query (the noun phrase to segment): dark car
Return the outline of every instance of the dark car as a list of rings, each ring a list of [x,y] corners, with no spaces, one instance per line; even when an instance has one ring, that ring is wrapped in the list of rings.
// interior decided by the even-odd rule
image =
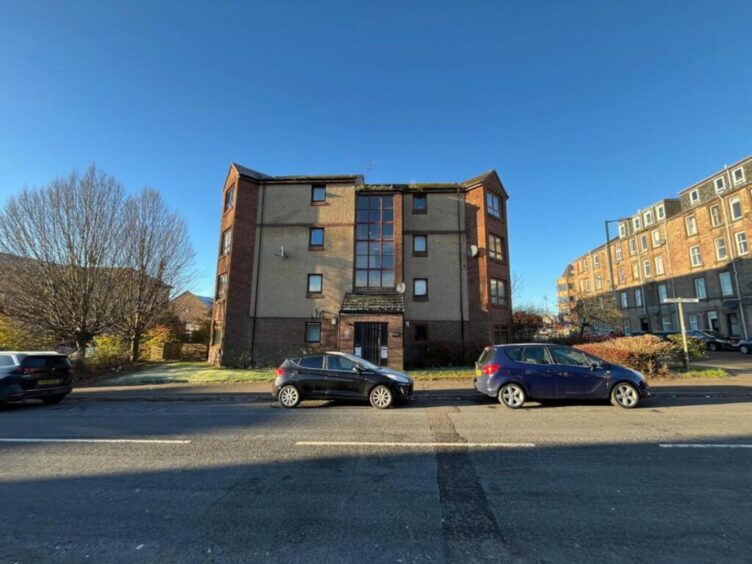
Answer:
[[[46,404],[57,404],[72,390],[73,376],[73,371],[67,356],[53,352],[10,352],[0,351],[0,403],[30,399],[40,399]]]
[[[361,399],[370,401],[372,406],[382,409],[390,407],[397,401],[411,398],[413,391],[413,381],[406,373],[375,365],[358,357],[349,354],[337,352],[327,352],[288,359],[276,370],[277,377],[274,383],[273,396],[283,407],[294,408],[302,399]]]
[[[733,350],[737,349],[739,345],[739,341],[728,337],[716,331],[702,330],[692,330],[687,332],[687,336],[695,337],[703,341],[709,350],[713,351],[722,350]]]
[[[606,362],[582,351],[567,346],[534,344],[517,344],[513,345],[498,345],[485,348],[476,364],[475,389],[482,393],[498,399],[500,403],[511,408],[520,408],[527,399],[539,400],[562,399],[610,399],[613,405],[628,408],[635,408],[642,399],[650,395],[647,383],[643,375],[637,371]]]

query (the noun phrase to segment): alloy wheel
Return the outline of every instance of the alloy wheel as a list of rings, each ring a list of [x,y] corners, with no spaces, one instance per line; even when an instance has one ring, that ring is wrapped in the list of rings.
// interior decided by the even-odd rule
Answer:
[[[612,396],[616,403],[620,406],[626,408],[632,408],[636,406],[639,401],[639,395],[636,389],[631,385],[626,383],[622,383],[617,385],[614,389]]]
[[[300,395],[297,389],[293,385],[289,385],[282,388],[279,393],[279,401],[282,406],[289,408],[295,407],[299,403],[300,399]]]
[[[748,346],[746,345],[742,345],[740,348],[740,352],[743,354],[749,354],[750,351]]]
[[[523,389],[518,384],[509,384],[504,386],[500,392],[499,396],[500,402],[511,408],[518,408],[522,406],[525,400],[525,394]]]
[[[392,404],[393,398],[392,392],[385,386],[381,385],[373,389],[370,394],[370,401],[373,406],[380,409],[388,408]]]

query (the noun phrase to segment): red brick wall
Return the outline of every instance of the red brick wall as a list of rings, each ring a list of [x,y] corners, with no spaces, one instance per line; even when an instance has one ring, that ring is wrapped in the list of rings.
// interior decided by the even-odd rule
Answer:
[[[402,370],[404,363],[403,332],[403,314],[375,314],[371,315],[351,314],[341,314],[339,321],[339,348],[342,352],[353,353],[354,348],[355,322],[388,323],[388,366],[393,369]]]

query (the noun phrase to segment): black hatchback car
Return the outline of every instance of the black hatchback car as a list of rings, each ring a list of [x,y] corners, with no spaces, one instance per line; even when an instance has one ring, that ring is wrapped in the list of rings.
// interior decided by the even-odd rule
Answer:
[[[649,387],[643,375],[639,372],[616,364],[609,363],[570,346],[532,344],[499,345],[485,348],[476,364],[475,387],[477,391],[498,399],[503,405],[515,409],[521,407],[527,399],[541,400],[554,399],[610,399],[613,405],[626,408],[635,408],[643,398],[650,397]]]
[[[54,352],[12,352],[0,351],[0,403],[30,399],[40,399],[46,404],[54,404],[59,402],[72,391],[73,371],[68,356]]]
[[[413,391],[413,381],[406,373],[375,365],[361,358],[341,352],[327,352],[288,359],[277,369],[273,390],[273,396],[285,408],[295,408],[302,399],[367,399],[373,407],[381,409],[389,408],[397,401],[411,398]]]

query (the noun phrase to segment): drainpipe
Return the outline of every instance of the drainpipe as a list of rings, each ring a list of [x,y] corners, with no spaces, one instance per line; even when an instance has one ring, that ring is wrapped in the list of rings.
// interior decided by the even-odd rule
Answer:
[[[674,298],[678,297],[676,293],[675,282],[669,240],[668,215],[665,211],[665,203],[664,206],[664,219],[662,223],[664,227],[665,233],[665,242],[666,252],[668,259],[670,274],[670,280],[672,295]],[[680,326],[681,324],[681,319],[676,318]],[[680,314],[677,306],[676,316]]]
[[[460,200],[460,188],[458,184],[456,193],[457,197],[457,226],[458,248],[458,266],[459,288],[460,329],[461,339],[461,345],[462,363],[466,361],[465,339],[464,318],[464,303],[463,280],[463,271],[462,267],[463,253],[461,215],[462,208]]]
[[[261,208],[259,224],[258,247],[258,259],[256,263],[254,286],[254,303],[252,319],[252,328],[250,354],[252,365],[255,361],[255,342],[257,319],[257,313],[259,289],[259,283],[261,268],[263,230],[266,183],[261,181]]]
[[[748,338],[748,333],[746,320],[741,297],[741,290],[739,282],[738,272],[734,256],[735,241],[732,240],[730,228],[728,221],[726,206],[722,194],[718,194],[719,203],[723,211],[723,218],[727,235],[727,238],[730,251],[732,269],[733,271],[736,289],[736,295],[738,302],[739,311],[741,318],[745,341]],[[725,171],[729,181],[729,190],[731,190],[732,185],[730,172],[726,166]]]

